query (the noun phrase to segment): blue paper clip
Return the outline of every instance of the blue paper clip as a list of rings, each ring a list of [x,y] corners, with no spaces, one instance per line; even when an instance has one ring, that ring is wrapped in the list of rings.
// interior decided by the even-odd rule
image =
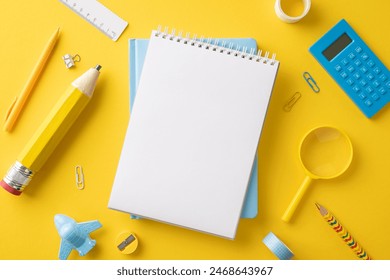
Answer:
[[[312,77],[308,72],[304,72],[303,75],[304,78],[309,85],[315,93],[316,93],[320,92],[320,88],[319,87],[315,81]]]

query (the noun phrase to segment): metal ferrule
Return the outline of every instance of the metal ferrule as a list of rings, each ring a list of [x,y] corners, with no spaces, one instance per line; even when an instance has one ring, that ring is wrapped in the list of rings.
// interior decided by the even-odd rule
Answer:
[[[34,174],[34,172],[21,164],[20,162],[16,161],[16,162],[8,171],[6,175],[3,179],[3,181],[16,190],[22,192],[27,185],[28,185],[32,178]]]

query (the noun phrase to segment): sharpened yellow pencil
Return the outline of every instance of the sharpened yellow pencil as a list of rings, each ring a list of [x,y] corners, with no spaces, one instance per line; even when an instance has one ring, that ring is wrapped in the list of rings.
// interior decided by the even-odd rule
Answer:
[[[343,240],[347,246],[349,246],[352,251],[357,255],[357,257],[363,260],[371,260],[371,258],[363,248],[357,242],[347,230],[346,228],[341,225],[334,215],[329,212],[326,208],[321,205],[317,203],[315,203],[317,208],[324,219]]]

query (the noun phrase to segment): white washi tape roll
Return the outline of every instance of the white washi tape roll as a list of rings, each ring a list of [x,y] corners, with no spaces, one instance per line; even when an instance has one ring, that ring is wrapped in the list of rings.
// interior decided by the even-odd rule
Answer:
[[[263,239],[263,243],[281,260],[290,260],[294,255],[290,249],[280,240],[271,232]]]
[[[304,9],[303,13],[299,16],[295,17],[288,16],[282,9],[281,4],[281,0],[276,0],[274,8],[277,15],[282,21],[289,23],[293,23],[297,22],[306,16],[306,15],[309,11],[311,6],[311,0],[302,0],[302,1],[304,5]]]

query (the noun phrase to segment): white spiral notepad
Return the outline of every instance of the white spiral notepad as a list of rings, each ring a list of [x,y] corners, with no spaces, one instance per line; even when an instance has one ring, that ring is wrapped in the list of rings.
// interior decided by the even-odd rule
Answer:
[[[268,52],[265,57],[238,48],[220,47],[210,44],[210,40],[195,40],[159,31],[153,31],[150,40],[138,88],[109,203],[109,208],[155,220],[228,238],[234,239],[243,204],[258,143],[279,64],[274,57],[268,59]]]

